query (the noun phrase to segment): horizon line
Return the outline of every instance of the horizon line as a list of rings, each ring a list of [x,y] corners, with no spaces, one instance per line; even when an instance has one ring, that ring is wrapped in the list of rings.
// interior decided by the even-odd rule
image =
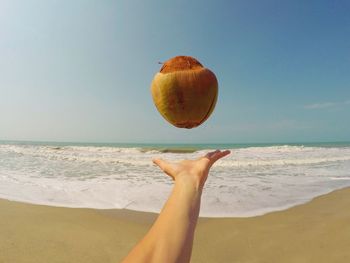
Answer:
[[[350,140],[338,140],[330,141],[332,140],[318,141],[276,141],[254,142],[197,142],[193,143],[185,142],[115,142],[83,141],[67,141],[45,140],[16,140],[0,139],[0,143],[5,142],[29,143],[51,143],[74,144],[101,144],[105,145],[109,144],[130,145],[150,145],[154,144],[161,145],[228,145],[236,145],[259,144],[311,144],[344,143],[350,143]]]

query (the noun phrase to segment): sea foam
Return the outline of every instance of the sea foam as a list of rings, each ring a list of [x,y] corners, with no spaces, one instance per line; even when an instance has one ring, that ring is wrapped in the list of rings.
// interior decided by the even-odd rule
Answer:
[[[154,148],[126,147],[76,146],[0,144],[0,197],[30,203],[71,207],[86,207],[102,209],[117,208],[124,208],[143,211],[159,212],[171,190],[172,180],[160,171],[151,161],[155,156],[174,161],[195,158],[208,152],[209,150],[174,151]],[[231,149],[232,154],[217,162],[212,169],[204,190],[201,212],[201,216],[220,217],[232,217],[253,216],[287,208],[307,201],[314,197],[342,187],[350,186],[350,147],[309,147],[284,145],[286,146],[254,147]]]

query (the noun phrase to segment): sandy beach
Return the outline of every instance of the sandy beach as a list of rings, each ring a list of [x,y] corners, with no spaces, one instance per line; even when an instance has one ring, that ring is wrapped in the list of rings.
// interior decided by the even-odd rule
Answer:
[[[192,262],[216,262],[270,262],[350,262],[350,188],[335,191],[329,194],[315,198],[311,202],[282,211],[270,213],[262,216],[247,218],[200,218],[195,239]],[[156,217],[156,214],[119,210],[106,210],[63,208],[27,204],[4,200],[0,200],[0,263],[59,262],[119,262],[136,242],[144,235]]]

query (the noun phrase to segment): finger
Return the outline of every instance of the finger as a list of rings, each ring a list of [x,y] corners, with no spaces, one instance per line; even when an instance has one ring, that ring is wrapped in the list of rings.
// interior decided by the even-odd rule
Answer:
[[[218,160],[230,154],[231,152],[228,150],[224,150],[226,151],[221,151],[217,152],[211,156],[210,161],[211,159],[212,163],[214,163]]]
[[[172,170],[171,166],[168,162],[163,160],[164,159],[156,158],[158,159],[153,159],[153,163],[160,167],[160,169],[168,175],[172,177],[173,178],[174,178],[172,174]]]
[[[204,157],[205,157],[210,159],[213,155],[219,152],[220,152],[220,150],[217,150],[210,152],[205,155]]]
[[[161,170],[165,171],[167,170],[167,166],[168,166],[167,162],[162,159],[158,158],[156,159],[154,159],[152,160],[154,164],[155,164],[160,167]]]

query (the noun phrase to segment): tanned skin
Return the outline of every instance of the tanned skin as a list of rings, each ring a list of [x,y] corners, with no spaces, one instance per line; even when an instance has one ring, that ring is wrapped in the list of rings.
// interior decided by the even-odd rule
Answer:
[[[121,263],[186,263],[190,262],[195,229],[199,215],[202,190],[206,181],[210,169],[215,162],[231,153],[228,150],[224,151],[216,150],[205,155],[195,160],[184,160],[176,163],[170,162],[160,159],[155,159],[152,161],[174,180],[174,185],[172,191],[161,212],[153,225],[147,234],[140,240]]]

